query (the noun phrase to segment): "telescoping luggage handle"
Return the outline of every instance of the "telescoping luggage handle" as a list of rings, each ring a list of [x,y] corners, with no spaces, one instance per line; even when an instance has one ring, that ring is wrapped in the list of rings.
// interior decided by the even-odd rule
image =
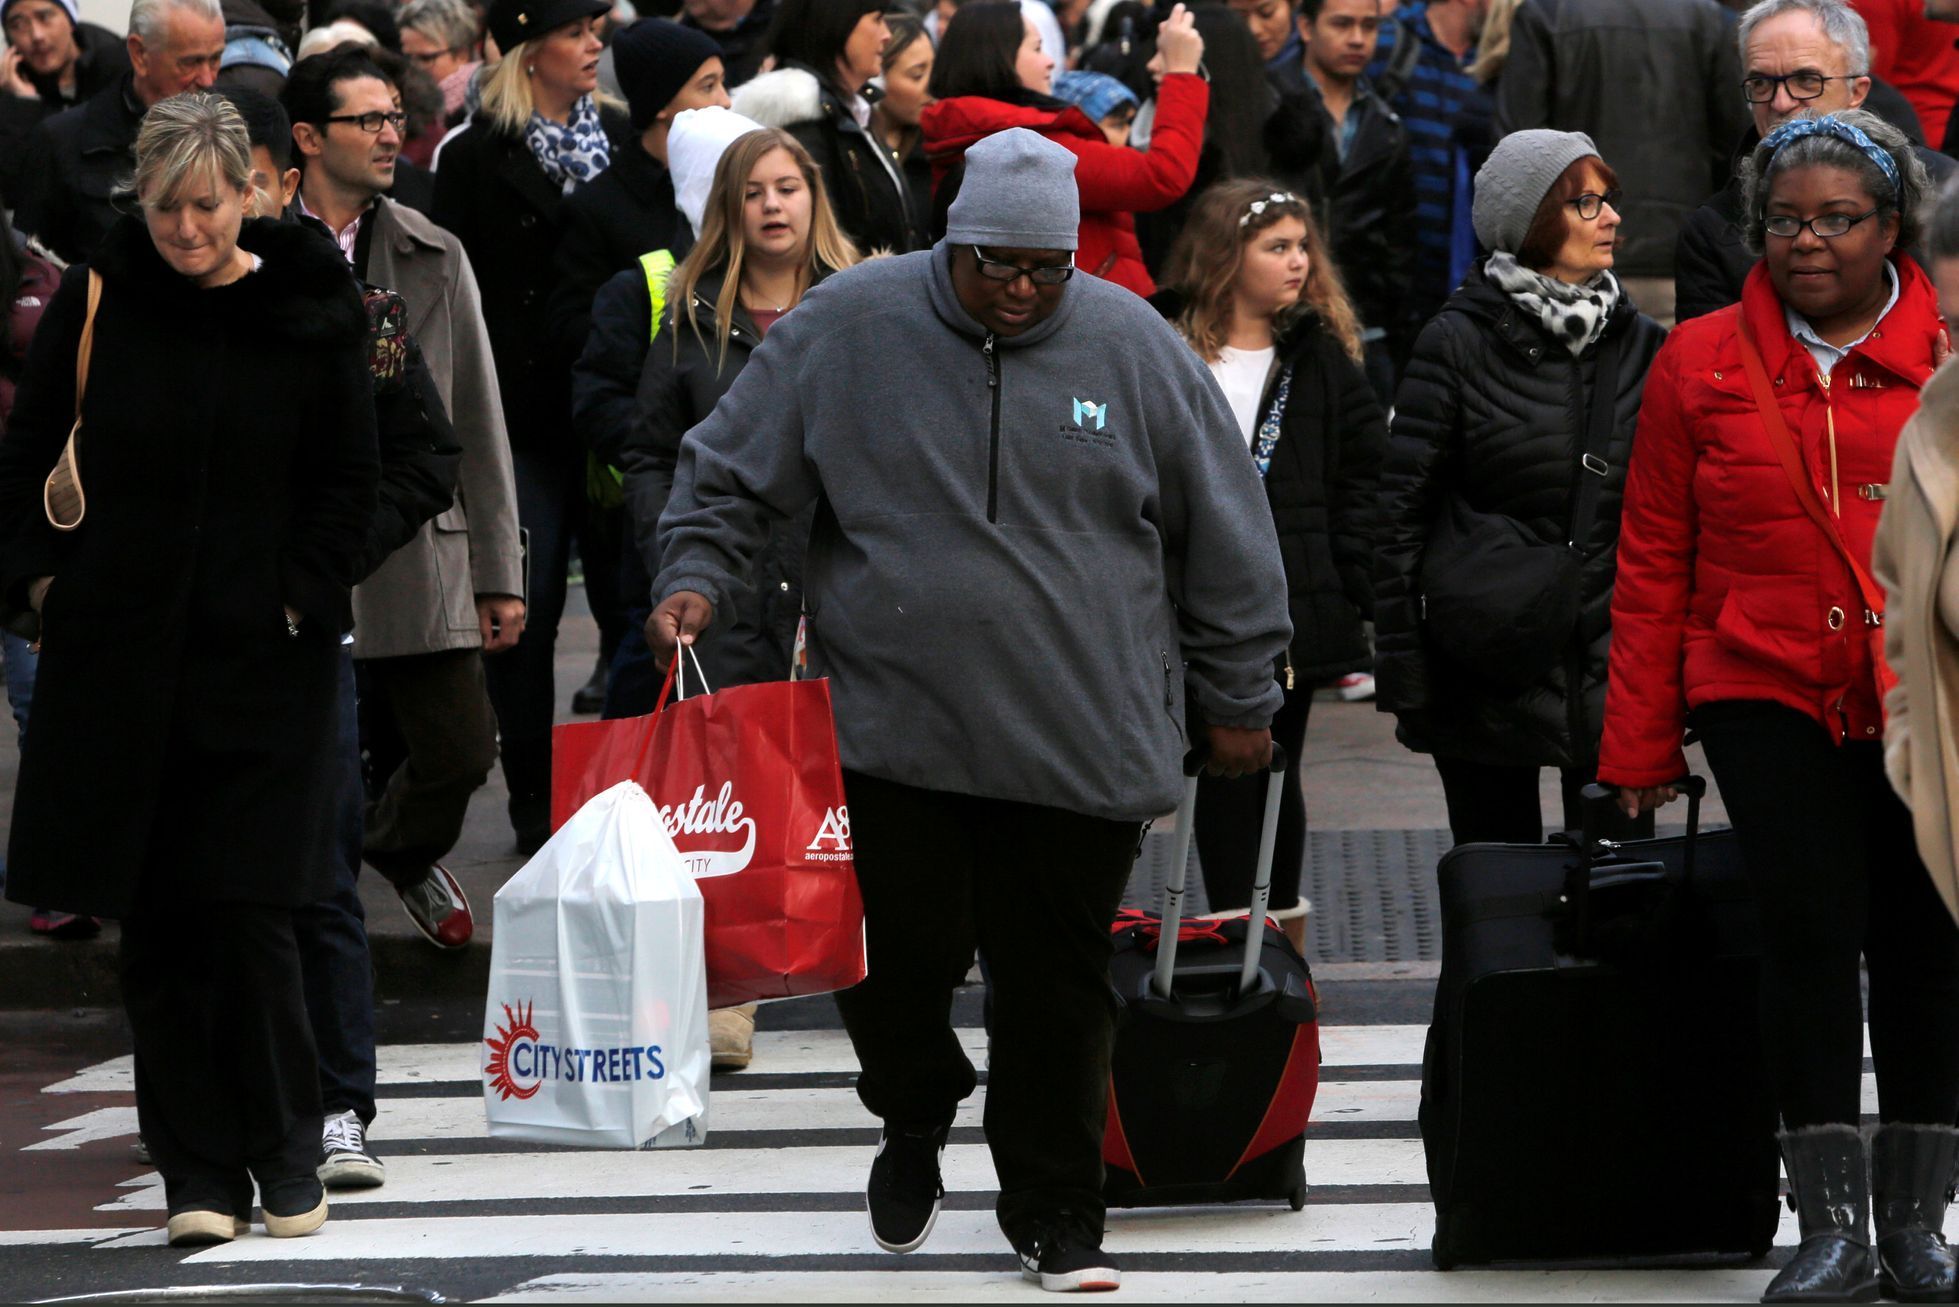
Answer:
[[[1166,889],[1152,990],[1166,1000],[1172,995],[1175,962],[1194,826],[1194,813],[1200,773],[1206,758],[1193,751],[1184,758],[1185,790],[1178,812],[1172,863]],[[1247,921],[1245,953],[1236,990],[1241,996],[1249,991],[1257,974],[1264,933],[1261,927],[1269,904],[1279,808],[1287,771],[1287,759],[1282,747],[1273,745],[1252,898]]]
[[[1572,931],[1570,938],[1579,952],[1588,952],[1592,941],[1592,913],[1593,872],[1600,862],[1618,852],[1619,844],[1599,837],[1599,814],[1617,800],[1618,788],[1594,783],[1581,790],[1583,829],[1581,833],[1579,856],[1567,872],[1564,900]],[[1705,778],[1691,774],[1671,784],[1688,799],[1686,839],[1682,850],[1681,890],[1690,889],[1694,882],[1702,803],[1708,790]],[[1638,876],[1640,872],[1629,869],[1627,874]],[[1657,866],[1650,875],[1661,876]]]

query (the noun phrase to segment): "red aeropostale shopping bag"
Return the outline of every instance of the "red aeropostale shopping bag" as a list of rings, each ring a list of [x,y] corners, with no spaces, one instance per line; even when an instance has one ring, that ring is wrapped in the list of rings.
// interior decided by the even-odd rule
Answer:
[[[675,679],[671,670],[656,711],[646,717],[561,725],[553,730],[552,826],[555,831],[590,798],[627,779],[646,790],[703,895],[709,1007],[843,990],[864,978],[866,968],[862,902],[855,873],[829,690],[825,680],[767,682],[666,701]]]

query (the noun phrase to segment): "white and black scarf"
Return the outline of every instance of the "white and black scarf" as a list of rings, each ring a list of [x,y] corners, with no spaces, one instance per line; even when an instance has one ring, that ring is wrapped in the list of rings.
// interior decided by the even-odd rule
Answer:
[[[609,166],[610,144],[603,127],[598,109],[591,96],[583,96],[575,103],[568,123],[560,124],[533,110],[525,133],[527,144],[544,173],[567,194],[576,186],[592,181]]]
[[[1579,356],[1600,337],[1622,294],[1619,284],[1611,271],[1601,271],[1584,284],[1567,283],[1522,266],[1513,254],[1497,251],[1485,263],[1485,276],[1524,311],[1537,317],[1548,334],[1568,348],[1573,357]]]

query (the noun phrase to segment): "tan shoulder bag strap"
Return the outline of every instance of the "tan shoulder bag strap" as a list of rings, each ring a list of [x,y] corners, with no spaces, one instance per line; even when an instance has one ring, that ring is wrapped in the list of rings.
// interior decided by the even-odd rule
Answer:
[[[90,269],[86,315],[77,350],[74,423],[62,452],[44,485],[44,508],[49,522],[57,531],[72,531],[80,526],[86,514],[86,499],[79,474],[77,448],[91,357],[94,327],[103,284],[100,272]]]

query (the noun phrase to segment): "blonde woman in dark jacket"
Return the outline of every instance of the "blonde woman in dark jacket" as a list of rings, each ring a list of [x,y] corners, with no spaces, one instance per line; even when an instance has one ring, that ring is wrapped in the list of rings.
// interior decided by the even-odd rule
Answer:
[[[619,456],[630,523],[649,577],[661,571],[656,529],[670,491],[683,435],[710,414],[772,326],[795,307],[812,284],[858,261],[857,251],[839,231],[819,172],[806,149],[787,130],[765,129],[741,135],[723,154],[705,207],[700,238],[669,280],[667,310],[644,365],[634,423]],[[709,685],[717,688],[788,678],[801,609],[803,559],[813,514],[807,510],[778,525],[756,562],[755,584],[695,646]],[[740,1070],[751,1058],[754,1006],[713,1012],[710,1019],[714,1066]]]

